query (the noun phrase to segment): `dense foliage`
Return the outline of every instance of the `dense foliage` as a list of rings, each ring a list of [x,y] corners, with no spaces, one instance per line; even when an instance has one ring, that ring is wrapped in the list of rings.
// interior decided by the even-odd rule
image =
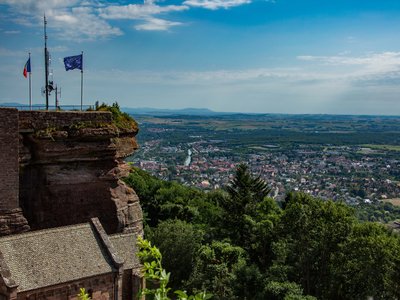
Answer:
[[[391,203],[387,202],[376,202],[378,203],[361,204],[356,207],[356,214],[359,219],[365,221],[379,222],[386,223],[400,218],[400,206],[396,206]]]
[[[172,288],[183,288],[191,292],[207,291],[213,294],[213,299],[309,299],[365,299],[369,296],[379,299],[400,299],[400,236],[390,231],[383,224],[358,221],[354,210],[342,203],[317,199],[303,193],[289,194],[280,206],[272,199],[268,197],[269,187],[259,178],[252,176],[245,165],[240,165],[228,186],[223,190],[206,193],[172,182],[161,181],[138,169],[133,170],[127,181],[139,195],[146,218],[146,235],[164,254],[164,262],[171,274]]]
[[[143,266],[143,275],[146,280],[146,287],[143,288],[140,293],[139,298],[143,296],[147,296],[146,299],[163,300],[170,300],[169,293],[171,289],[168,287],[170,275],[162,266],[162,255],[158,248],[152,245],[150,241],[142,239],[139,235],[137,242],[137,246],[139,247],[138,256]],[[177,300],[205,300],[209,299],[213,296],[204,291],[193,295],[189,295],[184,291],[178,290],[173,293],[177,295]]]
[[[107,111],[111,112],[113,124],[118,128],[122,130],[132,130],[137,131],[138,129],[138,125],[134,119],[128,114],[121,111],[119,106],[117,102],[113,103],[111,106],[104,103],[103,102],[100,106],[96,101],[95,110],[98,111]]]

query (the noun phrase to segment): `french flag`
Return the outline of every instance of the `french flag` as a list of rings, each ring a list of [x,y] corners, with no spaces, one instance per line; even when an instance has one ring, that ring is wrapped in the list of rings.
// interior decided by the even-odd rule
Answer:
[[[24,67],[23,74],[24,77],[27,78],[27,73],[30,73],[31,71],[31,69],[30,58],[29,58],[26,63]]]

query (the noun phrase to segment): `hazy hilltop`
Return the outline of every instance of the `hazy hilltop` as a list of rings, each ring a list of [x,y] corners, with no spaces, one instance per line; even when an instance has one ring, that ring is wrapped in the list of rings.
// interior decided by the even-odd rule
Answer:
[[[148,108],[144,107],[142,108],[136,108],[122,107],[121,109],[125,112],[134,115],[138,114],[141,115],[161,115],[159,116],[168,115],[176,115],[199,116],[211,116],[224,114],[228,114],[229,113],[218,112],[205,108],[195,108],[173,109],[168,109]]]

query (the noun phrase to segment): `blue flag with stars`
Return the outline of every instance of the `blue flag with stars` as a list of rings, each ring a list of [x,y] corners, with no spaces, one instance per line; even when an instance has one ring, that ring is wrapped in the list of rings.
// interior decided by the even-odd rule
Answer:
[[[69,70],[78,69],[82,70],[83,64],[83,56],[82,54],[80,55],[65,57],[64,60],[65,70],[67,71]]]

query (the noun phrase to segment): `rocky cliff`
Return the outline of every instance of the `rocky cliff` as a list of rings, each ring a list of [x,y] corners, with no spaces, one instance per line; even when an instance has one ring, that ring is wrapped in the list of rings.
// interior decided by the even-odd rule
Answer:
[[[85,222],[94,217],[98,217],[108,233],[131,231],[142,234],[142,213],[137,194],[120,179],[128,175],[129,167],[123,161],[124,157],[133,153],[137,146],[135,138],[138,131],[136,123],[132,122],[130,126],[120,127],[113,122],[112,115],[108,112],[30,112],[20,111],[19,116],[19,203],[32,230],[48,228]]]

